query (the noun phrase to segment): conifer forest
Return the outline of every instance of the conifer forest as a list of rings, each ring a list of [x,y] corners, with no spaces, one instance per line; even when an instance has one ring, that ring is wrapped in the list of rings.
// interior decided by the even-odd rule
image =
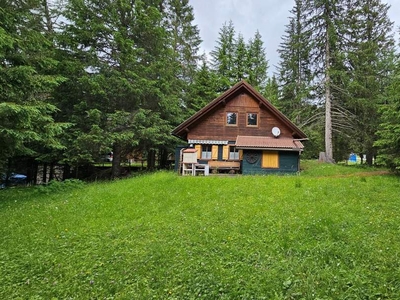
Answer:
[[[280,59],[276,70],[271,72],[263,40],[258,30],[248,41],[235,28],[235,24],[228,20],[218,29],[218,39],[211,53],[202,53],[200,32],[189,0],[17,0],[2,2],[0,11],[0,174],[10,172],[23,162],[29,181],[39,164],[62,165],[66,174],[97,162],[103,154],[113,152],[109,178],[121,177],[121,165],[127,156],[136,153],[146,160],[147,169],[166,168],[168,157],[181,142],[170,134],[174,128],[240,80],[246,80],[309,136],[302,158],[316,158],[323,151],[328,162],[345,160],[351,151],[364,156],[366,165],[378,164],[394,170],[400,170],[400,65],[396,29],[388,14],[390,6],[380,0],[295,0],[277,51]]]

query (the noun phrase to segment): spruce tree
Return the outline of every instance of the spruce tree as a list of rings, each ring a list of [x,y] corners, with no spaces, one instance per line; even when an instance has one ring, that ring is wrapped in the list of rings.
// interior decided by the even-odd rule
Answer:
[[[163,2],[163,7],[162,12],[167,35],[165,48],[172,50],[167,52],[167,62],[164,67],[165,68],[163,78],[164,84],[160,86],[160,91],[164,98],[165,108],[160,116],[171,126],[170,131],[188,116],[188,108],[193,101],[192,88],[200,60],[199,51],[201,40],[197,26],[194,23],[194,18],[193,9],[190,5],[188,0],[169,0]],[[160,167],[165,167],[168,154],[174,151],[175,140],[165,137],[162,144],[159,145],[158,149]]]
[[[348,41],[347,45],[348,49],[348,71],[350,78],[347,89],[350,95],[346,103],[346,107],[354,116],[354,125],[352,129],[352,145],[356,152],[366,154],[366,162],[371,165],[376,154],[376,150],[374,144],[376,137],[375,133],[379,123],[378,106],[382,100],[381,96],[388,82],[388,77],[392,75],[394,51],[394,41],[392,33],[393,25],[388,16],[389,5],[383,3],[379,0],[359,1],[357,0],[349,1],[349,12]]]
[[[343,73],[343,46],[342,41],[344,41],[343,30],[344,23],[343,19],[346,14],[344,0],[308,0],[305,12],[306,18],[304,22],[306,30],[310,32],[311,42],[310,63],[313,74],[313,92],[321,101],[325,107],[325,155],[324,160],[330,162],[334,162],[333,153],[333,136],[334,116],[333,111],[335,105],[342,95],[342,90],[340,84]]]
[[[57,74],[56,69],[58,62],[55,58],[55,49],[53,43],[45,34],[45,29],[42,22],[43,18],[42,11],[44,2],[34,1],[5,1],[0,9],[0,141],[1,147],[0,172],[12,160],[19,156],[37,158],[51,151],[62,147],[58,138],[64,126],[55,122],[53,117],[57,109],[51,102],[51,92],[65,79]]]
[[[218,82],[217,91],[219,93],[223,92],[242,79],[246,80],[258,90],[262,92],[265,88],[267,81],[268,62],[266,58],[265,50],[261,36],[257,30],[253,38],[246,45],[243,35],[239,33],[236,38],[234,25],[231,21],[229,24],[224,24],[220,31],[219,39],[215,48],[211,53],[211,66],[217,77]]]
[[[159,138],[156,143],[141,131],[140,134],[135,133],[139,121],[143,120],[141,115],[146,114],[149,119],[161,119],[160,122],[151,122],[153,136],[169,138],[169,133],[164,124],[164,115],[174,114],[177,110],[165,96],[162,89],[168,84],[170,75],[163,73],[169,70],[164,67],[173,61],[166,43],[167,34],[163,25],[160,1],[106,1],[92,0],[83,2],[79,0],[70,0],[64,16],[68,20],[65,24],[62,44],[68,52],[79,58],[81,66],[85,70],[77,80],[86,90],[76,102],[75,108],[79,108],[78,118],[85,118],[84,111],[99,112],[96,122],[83,128],[77,128],[77,134],[96,134],[100,140],[101,135],[107,136],[113,149],[114,155],[112,170],[112,177],[119,176],[121,158],[137,144],[142,143],[143,148],[148,154],[150,167],[154,167],[154,151],[164,140]]]
[[[187,117],[192,115],[201,109],[210,102],[218,96],[216,82],[216,74],[211,70],[205,57],[205,55],[203,55],[201,64],[196,73],[194,77],[191,85],[189,91],[190,97],[187,102]]]
[[[385,101],[380,106],[379,112],[380,114],[380,123],[377,129],[376,136],[377,134],[377,139],[373,145],[378,148],[377,160],[379,164],[383,165],[398,173],[400,172],[400,93],[400,65],[399,60],[397,60],[396,67],[393,75],[390,79],[390,84],[385,89],[383,94]]]
[[[248,50],[242,34],[239,34],[237,38],[233,57],[232,75],[233,75],[232,79],[232,83],[235,83],[248,78],[249,75],[248,72],[249,71],[246,65],[246,63],[248,60]]]
[[[262,37],[258,30],[257,30],[253,38],[249,42],[247,48],[248,48],[247,59],[247,67],[248,77],[247,79],[250,84],[260,91],[264,90],[266,86],[267,82],[269,65],[266,56],[265,48],[262,39]]]
[[[234,59],[236,47],[235,30],[232,20],[228,24],[224,23],[219,33],[219,38],[217,41],[217,45],[213,51],[211,51],[211,65],[213,70],[218,76],[218,81],[217,92],[222,93],[228,89],[235,83],[233,78],[235,78],[234,71]]]
[[[278,69],[278,78],[280,89],[279,106],[283,113],[299,125],[304,123],[310,117],[305,112],[307,106],[311,104],[312,98],[312,81],[313,77],[310,64],[311,40],[311,31],[307,28],[305,23],[307,3],[301,0],[296,0],[289,19],[289,23],[286,27],[285,34],[280,45],[278,50],[280,57],[280,61]],[[313,122],[320,119],[312,119]]]

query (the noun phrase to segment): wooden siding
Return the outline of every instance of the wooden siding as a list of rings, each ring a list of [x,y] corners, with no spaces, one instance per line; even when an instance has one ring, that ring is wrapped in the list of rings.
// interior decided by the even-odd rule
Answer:
[[[244,150],[244,158],[242,162],[242,174],[246,175],[265,174],[288,173],[293,173],[298,172],[299,154],[298,152],[280,151],[278,152],[279,158],[279,168],[262,168],[262,151],[253,151],[254,153],[258,153],[258,159],[253,163],[249,163],[246,159],[246,150]]]
[[[238,135],[251,136],[273,136],[271,132],[272,128],[276,126],[281,129],[281,137],[287,137],[292,138],[292,131],[273,114],[263,105],[260,106],[258,102],[250,95],[243,93],[236,96],[225,104],[221,103],[215,110],[203,116],[204,117],[190,127],[187,136],[188,139],[210,140],[224,140],[235,141]],[[238,112],[237,126],[226,125],[226,112]],[[247,113],[258,113],[258,126],[247,126]]]

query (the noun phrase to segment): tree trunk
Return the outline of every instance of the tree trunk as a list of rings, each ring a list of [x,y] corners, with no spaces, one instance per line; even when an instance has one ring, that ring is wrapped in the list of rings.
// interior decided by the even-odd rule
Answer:
[[[43,163],[42,174],[42,183],[45,184],[47,183],[47,163]]]
[[[327,162],[333,162],[333,154],[332,133],[332,117],[331,113],[332,109],[331,94],[330,86],[331,82],[330,75],[330,57],[329,34],[328,29],[327,27],[326,36],[326,42],[325,49],[326,53],[325,62],[325,153]]]
[[[7,163],[7,168],[6,172],[4,185],[7,187],[9,186],[9,178],[11,173],[11,169],[12,163],[11,158],[8,158]]]
[[[26,171],[27,179],[26,181],[27,185],[32,185],[33,183],[33,177],[34,169],[33,171],[34,165],[34,159],[32,158],[28,158],[27,161],[27,167]]]
[[[54,32],[53,27],[53,23],[52,23],[50,11],[49,6],[47,0],[43,0],[42,2],[44,9],[44,13],[46,28],[47,32],[51,34]]]
[[[53,180],[54,178],[54,164],[52,161],[49,166],[50,167],[49,172],[49,182]]]
[[[159,168],[162,169],[167,169],[168,167],[168,151],[164,148],[160,148],[159,151]]]
[[[120,165],[121,161],[121,146],[117,143],[113,145],[113,156],[111,172],[111,179],[115,179],[119,177],[120,177],[121,173]]]
[[[70,166],[69,164],[65,164],[63,168],[63,177],[62,179],[63,181],[70,178]]]
[[[37,180],[38,172],[39,164],[35,159],[33,162],[33,180],[32,184],[35,185],[37,185]]]
[[[150,150],[148,151],[147,160],[147,169],[150,170],[154,170],[155,168],[155,164],[156,158],[155,160],[156,151],[154,150]]]

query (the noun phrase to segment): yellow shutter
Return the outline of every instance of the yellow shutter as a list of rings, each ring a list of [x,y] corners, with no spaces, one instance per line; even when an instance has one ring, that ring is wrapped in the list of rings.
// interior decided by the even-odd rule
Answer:
[[[218,158],[218,145],[212,145],[212,159],[213,159],[217,160]]]
[[[229,145],[224,145],[223,148],[223,159],[226,160],[229,158]]]
[[[265,168],[279,168],[279,159],[278,152],[276,151],[263,151],[262,162],[262,167]]]
[[[243,160],[243,150],[239,150],[239,159],[242,160]]]
[[[195,149],[197,150],[197,159],[200,159],[201,157],[201,152],[202,148],[201,150],[201,145],[195,145]]]

